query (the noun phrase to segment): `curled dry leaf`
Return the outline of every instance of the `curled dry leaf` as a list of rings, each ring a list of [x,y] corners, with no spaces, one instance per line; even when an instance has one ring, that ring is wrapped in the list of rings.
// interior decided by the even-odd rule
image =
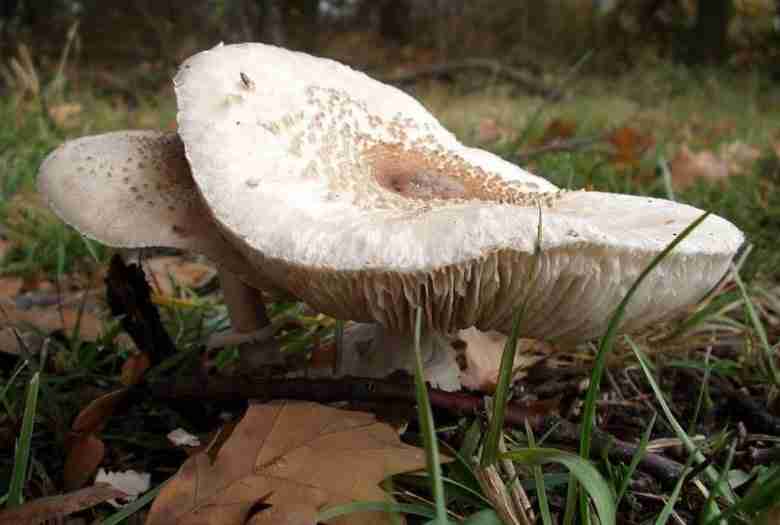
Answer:
[[[724,181],[729,175],[729,166],[725,161],[719,158],[713,153],[709,151],[704,151],[696,153],[691,152],[687,145],[683,145],[677,153],[670,163],[671,174],[674,186],[678,189],[684,189],[694,184],[696,180],[701,179],[717,180]]]
[[[79,434],[94,433],[99,432],[104,426],[107,420],[116,410],[122,402],[126,399],[129,392],[128,388],[122,388],[107,393],[94,400],[78,414],[72,425],[72,431]]]
[[[469,328],[458,333],[458,337],[454,345],[460,355],[459,359],[462,367],[460,379],[462,385],[468,389],[486,392],[493,392],[497,383],[498,373],[503,352],[508,336],[495,331],[482,332],[474,328]],[[529,339],[518,339],[517,344],[517,352],[515,356],[514,368],[516,372],[514,379],[518,378],[517,371],[529,368],[546,357],[538,351],[550,352],[551,348],[543,343]]]
[[[46,497],[30,501],[21,506],[0,511],[0,525],[36,524],[58,519],[89,508],[106,501],[116,498],[123,498],[127,494],[105,483],[98,483],[77,491],[55,496]]]
[[[177,287],[192,288],[199,288],[207,283],[216,276],[217,270],[212,266],[187,260],[181,257],[171,256],[167,257],[158,257],[145,260],[143,266],[147,274],[147,278],[154,293],[167,296],[175,296]]]
[[[92,433],[74,436],[70,441],[64,468],[64,485],[66,490],[74,490],[82,487],[96,472],[105,455],[105,446],[103,442]]]
[[[241,525],[251,518],[254,524],[301,523],[300,518],[310,517],[324,507],[356,501],[385,501],[386,496],[377,484],[392,474],[424,468],[425,462],[423,451],[400,442],[398,435],[389,425],[377,422],[373,414],[342,410],[307,402],[282,401],[269,404],[253,404],[213,460],[205,453],[197,454],[186,461],[176,476],[165,485],[153,505],[146,525],[170,524]],[[389,515],[357,513],[334,520],[330,524],[389,523]],[[271,506],[255,514],[258,504]]]

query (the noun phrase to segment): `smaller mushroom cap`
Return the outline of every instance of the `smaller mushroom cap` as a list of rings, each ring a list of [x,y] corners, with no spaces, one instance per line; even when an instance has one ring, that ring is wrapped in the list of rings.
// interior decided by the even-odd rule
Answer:
[[[578,341],[600,336],[621,299],[645,266],[703,211],[686,205],[658,199],[594,192],[559,192],[555,186],[487,152],[463,146],[412,97],[338,63],[261,44],[242,44],[217,47],[186,60],[175,80],[179,128],[194,179],[221,229],[254,265],[281,286],[319,310],[338,318],[379,322],[393,331],[412,333],[415,307],[423,307],[429,329],[450,333],[473,326],[483,330],[509,330],[513,308],[525,303],[524,336]],[[624,328],[631,329],[651,323],[697,301],[726,273],[731,259],[743,241],[743,234],[727,220],[711,215],[653,271],[627,309]],[[537,233],[541,230],[541,252],[535,256]]]
[[[242,255],[223,238],[202,201],[192,179],[181,141],[176,134],[151,131],[122,131],[76,139],[65,143],[52,152],[41,165],[38,176],[39,189],[59,217],[84,235],[109,246],[131,248],[158,246],[173,247],[201,253],[258,286],[266,284],[258,272],[249,266]]]

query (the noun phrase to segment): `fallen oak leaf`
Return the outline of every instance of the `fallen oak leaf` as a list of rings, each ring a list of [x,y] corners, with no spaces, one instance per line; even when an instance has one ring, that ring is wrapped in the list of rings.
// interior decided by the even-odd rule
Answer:
[[[495,331],[482,331],[472,328],[460,330],[453,346],[459,354],[458,360],[461,366],[460,381],[463,387],[473,390],[490,393],[494,392],[497,383],[501,359],[508,336]],[[520,372],[529,368],[547,357],[553,350],[549,345],[530,339],[518,339],[514,366],[513,381],[521,378]]]
[[[96,484],[74,492],[32,500],[21,506],[0,511],[0,525],[37,524],[56,519],[84,510],[106,501],[117,498],[124,498],[126,494],[105,483],[96,483]]]
[[[425,468],[425,458],[422,450],[402,443],[390,425],[377,422],[372,414],[338,409],[308,402],[281,401],[268,404],[252,404],[241,421],[213,459],[203,452],[188,459],[175,477],[168,482],[157,497],[148,516],[147,525],[192,523],[222,525],[245,523],[249,518],[254,523],[295,523],[324,507],[359,500],[382,501],[387,497],[377,484],[392,474]],[[380,513],[347,515],[333,522],[342,525],[365,523],[390,523],[389,515]],[[258,502],[264,509],[256,513]]]
[[[81,488],[94,475],[105,456],[105,443],[92,433],[77,435],[71,438],[64,467],[63,476],[64,486],[66,490],[75,490]]]
[[[673,184],[675,188],[681,190],[689,187],[700,179],[724,182],[729,176],[729,165],[710,151],[692,152],[687,145],[682,145],[669,165]]]
[[[607,138],[614,150],[612,162],[619,167],[632,167],[638,165],[642,157],[649,149],[655,145],[655,140],[651,134],[644,134],[632,127],[628,126],[623,126],[612,131]]]

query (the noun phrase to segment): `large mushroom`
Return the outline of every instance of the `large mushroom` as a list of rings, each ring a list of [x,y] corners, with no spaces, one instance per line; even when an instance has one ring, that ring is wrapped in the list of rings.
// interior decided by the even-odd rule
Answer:
[[[86,234],[112,245],[171,245],[203,252],[235,276],[233,294],[275,286],[334,318],[375,323],[373,356],[391,348],[401,369],[408,362],[416,307],[424,309],[427,359],[441,365],[428,378],[448,389],[457,388],[457,369],[445,337],[467,327],[508,332],[514,308],[524,302],[523,334],[529,337],[575,342],[600,336],[620,299],[647,264],[702,212],[696,208],[660,199],[584,191],[564,191],[486,151],[465,147],[413,98],[334,61],[260,44],[218,46],[187,59],[175,80],[179,130],[188,166],[175,136],[132,132],[76,140],[56,150],[42,166],[39,185],[59,214]],[[628,331],[658,320],[701,299],[725,273],[744,236],[736,227],[720,217],[710,216],[651,273],[628,308],[622,328]],[[146,152],[156,160],[138,165],[136,153],[123,157],[128,148]]]

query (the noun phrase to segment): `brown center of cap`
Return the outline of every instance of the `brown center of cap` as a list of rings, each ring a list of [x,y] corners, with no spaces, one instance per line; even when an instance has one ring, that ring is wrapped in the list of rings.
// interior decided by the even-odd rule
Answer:
[[[543,197],[547,194],[538,193],[538,187],[533,181],[513,183],[469,163],[459,157],[425,149],[410,149],[397,144],[378,143],[370,146],[364,153],[372,166],[372,176],[379,186],[395,195],[412,200],[479,200],[524,205],[535,202],[535,197]]]

